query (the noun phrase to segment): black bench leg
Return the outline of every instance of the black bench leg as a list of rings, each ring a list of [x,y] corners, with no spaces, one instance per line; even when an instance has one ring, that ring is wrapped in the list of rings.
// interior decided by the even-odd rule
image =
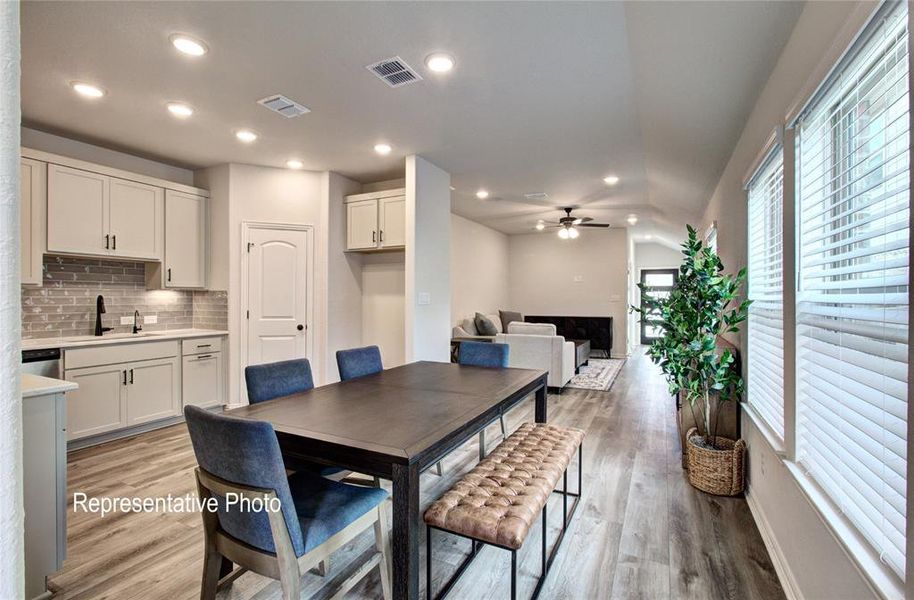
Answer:
[[[511,570],[511,600],[516,600],[517,594],[517,551],[512,549],[511,554],[512,567]]]
[[[544,505],[542,516],[542,555],[541,559],[542,571],[542,578],[545,578],[547,571],[547,543],[546,539],[547,535],[547,517],[546,506]]]
[[[563,531],[567,529],[567,506],[568,490],[568,486],[567,467],[563,474],[563,492],[562,496],[563,508]]]
[[[579,446],[579,458],[578,481],[578,492],[579,498],[583,493],[582,486],[582,482],[583,460],[582,453],[583,441]]]
[[[427,533],[426,544],[426,557],[427,561],[426,570],[426,596],[427,600],[432,600],[432,548],[431,527],[427,525],[426,529]]]

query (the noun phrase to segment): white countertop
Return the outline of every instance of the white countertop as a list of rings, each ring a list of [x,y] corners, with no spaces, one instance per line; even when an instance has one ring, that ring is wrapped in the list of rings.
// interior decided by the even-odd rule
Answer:
[[[136,334],[107,334],[100,337],[90,335],[56,338],[41,338],[25,339],[21,341],[21,348],[25,350],[55,348],[65,349],[79,347],[144,342],[163,340],[186,339],[213,336],[223,336],[228,335],[228,331],[222,330],[198,329],[183,329],[143,332]]]
[[[78,384],[73,382],[50,378],[28,373],[23,373],[21,377],[21,387],[22,397],[25,398],[50,395],[74,390],[78,388]]]

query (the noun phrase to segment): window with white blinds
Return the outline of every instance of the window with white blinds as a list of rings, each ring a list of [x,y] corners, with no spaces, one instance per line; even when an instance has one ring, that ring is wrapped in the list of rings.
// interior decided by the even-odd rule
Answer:
[[[797,321],[796,460],[885,563],[903,579],[905,566],[906,460],[909,228],[909,151],[907,2],[886,3],[798,121],[797,257],[798,261]]]
[[[748,295],[752,302],[749,309],[747,331],[748,355],[746,400],[781,440],[784,435],[783,355],[783,267],[783,153],[778,145],[748,183]]]

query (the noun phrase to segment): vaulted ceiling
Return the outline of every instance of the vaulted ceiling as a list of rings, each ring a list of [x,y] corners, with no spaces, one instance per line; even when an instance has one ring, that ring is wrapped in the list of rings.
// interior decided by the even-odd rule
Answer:
[[[290,158],[300,158],[307,169],[332,170],[364,182],[402,176],[404,155],[418,153],[452,173],[454,212],[509,233],[530,231],[537,219],[557,219],[559,206],[581,206],[579,213],[623,227],[630,212],[640,217],[635,232],[672,240],[685,221],[699,218],[746,119],[803,7],[801,2],[487,2],[337,2],[132,2],[22,3],[22,111],[25,124],[193,169],[231,161],[280,167]],[[389,88],[365,68],[368,64],[397,55],[417,70],[424,80],[399,88]],[[279,92],[309,107],[313,112],[288,121],[256,104],[256,100]],[[175,32],[190,34],[207,42],[210,53],[196,59],[177,54],[167,39]],[[457,58],[455,70],[439,76],[424,68],[426,55],[443,50]],[[92,102],[74,94],[68,84],[75,79],[96,82],[107,90],[106,97]],[[174,119],[164,106],[175,99],[191,103],[198,112],[188,120]],[[253,128],[261,137],[251,146],[235,141],[233,129]],[[391,143],[394,152],[383,158],[372,149],[380,141]],[[524,193],[548,193],[546,201],[526,201]],[[601,179],[615,173],[621,182],[610,188]],[[491,192],[487,201],[474,196],[481,187]]]

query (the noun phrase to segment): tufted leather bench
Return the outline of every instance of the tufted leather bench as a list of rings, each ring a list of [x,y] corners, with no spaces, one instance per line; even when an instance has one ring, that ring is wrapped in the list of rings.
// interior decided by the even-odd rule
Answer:
[[[573,512],[580,494],[581,477],[579,463],[578,494],[569,493],[567,487],[567,469],[580,448],[585,434],[582,430],[542,423],[526,423],[506,439],[483,460],[426,510],[424,517],[429,533],[428,569],[430,573],[431,549],[431,529],[438,529],[473,540],[472,553],[438,597],[443,597],[476,553],[477,542],[487,543],[512,551],[512,599],[516,592],[516,552],[523,544],[536,519],[542,514],[543,526],[543,573],[533,597],[538,593],[548,568],[545,552],[546,505],[551,493],[555,491],[560,478],[564,478],[563,493],[563,524],[567,528],[567,496],[575,497]],[[553,549],[552,558],[561,542],[561,536]],[[431,598],[431,585],[427,584],[428,597]]]

